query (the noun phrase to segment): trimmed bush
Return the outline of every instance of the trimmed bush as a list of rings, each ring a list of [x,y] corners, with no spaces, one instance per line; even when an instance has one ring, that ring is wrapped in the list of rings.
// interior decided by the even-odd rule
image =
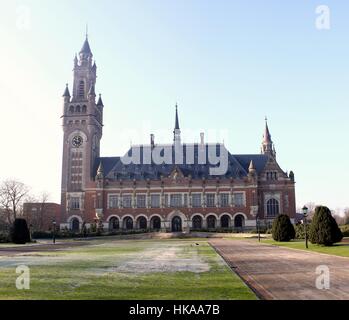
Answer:
[[[295,238],[295,230],[292,224],[288,215],[282,214],[281,214],[274,220],[272,228],[272,235],[274,240],[280,242],[288,242],[291,240]]]
[[[318,244],[328,246],[334,245],[333,244],[341,241],[343,237],[342,233],[338,226],[336,221],[333,217],[329,208],[324,206],[320,206],[316,208],[315,213],[310,226],[309,236],[309,240],[314,244]]]
[[[31,241],[30,236],[29,227],[28,229],[27,223],[25,219],[16,219],[14,222],[12,232],[12,242],[16,244],[24,244]]]

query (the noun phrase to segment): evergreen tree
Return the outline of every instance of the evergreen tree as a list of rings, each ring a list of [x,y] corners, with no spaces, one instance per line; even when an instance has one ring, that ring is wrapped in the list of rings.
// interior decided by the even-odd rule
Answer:
[[[340,242],[343,237],[342,233],[339,228],[336,221],[333,217],[329,208],[324,206],[320,206],[316,208],[315,213],[310,226],[309,239],[313,244],[319,244],[321,245],[330,246],[334,243]]]
[[[295,230],[292,224],[288,215],[282,214],[281,214],[274,220],[272,228],[272,235],[274,240],[276,241],[283,242],[287,242],[295,238]]]
[[[30,233],[28,228],[27,223],[25,219],[22,219],[16,218],[13,224],[12,233],[12,242],[16,244],[24,244],[31,241],[30,237]]]

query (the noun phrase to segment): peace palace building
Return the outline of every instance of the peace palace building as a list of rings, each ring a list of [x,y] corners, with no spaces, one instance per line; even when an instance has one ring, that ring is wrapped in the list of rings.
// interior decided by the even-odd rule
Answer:
[[[233,155],[221,144],[206,144],[202,133],[200,143],[187,144],[181,143],[181,134],[177,107],[175,115],[174,139],[172,143],[167,145],[156,144],[155,138],[152,134],[149,145],[133,146],[123,157],[100,157],[100,149],[103,127],[103,102],[101,96],[96,99],[95,89],[97,69],[87,37],[79,54],[75,57],[72,97],[67,84],[63,97],[64,101],[62,121],[64,134],[62,174],[60,226],[77,231],[84,225],[88,228],[93,224],[103,225],[104,230],[157,230],[171,232],[188,232],[192,230],[209,230],[256,228],[256,222],[265,223],[270,222],[280,213],[288,214],[293,220],[295,216],[295,182],[293,172],[287,173],[282,170],[276,161],[276,154],[267,123],[266,125],[260,154],[242,155]],[[218,157],[219,163],[211,160]]]

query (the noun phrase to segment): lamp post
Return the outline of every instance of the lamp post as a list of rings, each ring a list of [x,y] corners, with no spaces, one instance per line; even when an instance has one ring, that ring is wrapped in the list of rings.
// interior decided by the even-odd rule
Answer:
[[[56,241],[55,237],[56,237],[55,233],[56,227],[56,222],[54,219],[52,223],[53,223],[53,243],[54,245]]]
[[[308,212],[308,209],[305,205],[302,209],[303,213],[303,218],[304,216],[303,222],[304,226],[305,238],[305,245],[308,250],[308,245],[307,228],[307,220],[306,220]]]

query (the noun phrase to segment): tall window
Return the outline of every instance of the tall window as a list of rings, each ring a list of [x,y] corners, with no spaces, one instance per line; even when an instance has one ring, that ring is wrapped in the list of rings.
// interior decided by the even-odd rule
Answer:
[[[192,194],[192,207],[194,208],[198,208],[202,206],[201,199],[201,194]]]
[[[151,195],[151,207],[154,208],[159,208],[160,206],[160,195],[156,194],[157,195]]]
[[[144,195],[137,195],[137,208],[145,208],[146,206],[146,196]]]
[[[171,207],[181,207],[182,205],[182,195],[180,194],[171,194],[170,197],[170,203]]]
[[[279,206],[279,202],[275,199],[269,199],[267,203],[267,216],[270,217],[276,217],[279,213],[280,209]]]
[[[228,207],[229,205],[229,194],[227,193],[224,193],[220,194],[220,206],[223,207]]]
[[[79,84],[79,98],[84,98],[85,96],[85,85],[84,81],[80,81]]]
[[[124,195],[122,201],[123,207],[126,208],[131,208],[132,206],[132,199],[131,195]]]
[[[109,198],[109,208],[118,208],[118,196],[116,195],[110,195]]]
[[[244,207],[244,194],[242,193],[234,193],[234,206],[239,207]]]
[[[267,172],[266,175],[266,179],[269,181],[278,180],[278,173],[275,171],[269,171],[271,172]]]
[[[206,206],[209,207],[215,207],[215,194],[206,194]]]
[[[80,209],[80,198],[78,197],[72,197],[70,203],[71,210],[72,209],[76,210]]]

